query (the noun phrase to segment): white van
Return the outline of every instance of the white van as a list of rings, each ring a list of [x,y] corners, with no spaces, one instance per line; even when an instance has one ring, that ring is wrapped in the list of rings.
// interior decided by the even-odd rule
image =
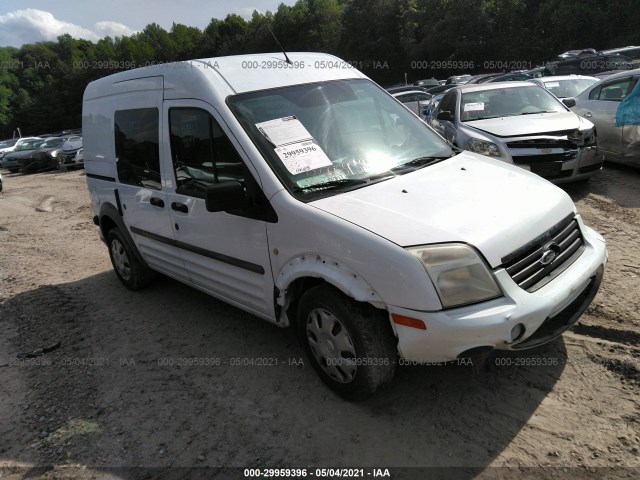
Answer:
[[[82,126],[87,180],[100,236],[107,244],[115,272],[126,288],[142,288],[156,270],[282,327],[294,326],[313,366],[328,385],[348,399],[364,398],[391,380],[398,363],[451,361],[493,349],[516,350],[538,346],[556,337],[571,326],[591,302],[599,287],[607,257],[604,238],[584,224],[568,194],[532,173],[480,155],[456,149],[371,80],[340,59],[325,54],[291,53],[287,62],[280,53],[195,60],[127,71],[91,82],[84,93]]]

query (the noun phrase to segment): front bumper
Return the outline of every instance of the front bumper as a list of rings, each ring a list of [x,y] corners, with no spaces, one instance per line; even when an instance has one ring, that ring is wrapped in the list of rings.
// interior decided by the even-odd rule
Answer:
[[[564,160],[551,160],[547,161],[538,159],[534,162],[526,163],[526,157],[519,157],[518,163],[512,158],[513,163],[522,168],[537,174],[553,183],[558,184],[583,180],[587,179],[597,172],[601,170],[603,165],[603,157],[598,152],[596,146],[587,146],[578,148],[575,158]]]
[[[420,362],[437,362],[452,361],[472,350],[494,349],[513,350],[536,347],[552,340],[568,329],[586,309],[597,293],[607,260],[606,246],[603,239],[579,220],[585,243],[585,251],[572,265],[543,287],[532,293],[522,290],[502,267],[493,273],[504,293],[503,297],[474,305],[436,312],[419,312],[389,305],[389,312],[421,320],[426,325],[426,331],[393,323],[398,339],[399,354],[406,360]],[[516,340],[512,340],[512,331],[519,323],[525,330]]]
[[[82,152],[79,152],[79,149],[68,153],[66,152],[60,154],[58,160],[60,166],[68,167],[79,166],[84,166],[83,156]]]

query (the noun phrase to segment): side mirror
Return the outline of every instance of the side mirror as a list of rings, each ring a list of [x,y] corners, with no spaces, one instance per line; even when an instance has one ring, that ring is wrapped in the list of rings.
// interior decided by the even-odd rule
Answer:
[[[573,107],[576,105],[576,101],[575,98],[571,97],[567,97],[567,98],[562,99],[562,103],[569,108]]]
[[[447,111],[440,111],[436,117],[437,120],[454,122],[454,118],[451,112]]]
[[[214,184],[207,187],[205,202],[207,211],[212,212],[235,210],[241,209],[245,203],[245,195],[244,186],[239,181],[226,181]]]

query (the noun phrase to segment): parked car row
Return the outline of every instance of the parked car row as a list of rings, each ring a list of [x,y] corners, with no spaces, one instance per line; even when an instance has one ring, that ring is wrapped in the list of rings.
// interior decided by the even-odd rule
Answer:
[[[59,169],[64,169],[83,166],[82,136],[67,135],[58,137],[29,137],[4,141],[0,143],[0,166],[14,173],[20,171],[25,174],[32,173],[42,170]]]

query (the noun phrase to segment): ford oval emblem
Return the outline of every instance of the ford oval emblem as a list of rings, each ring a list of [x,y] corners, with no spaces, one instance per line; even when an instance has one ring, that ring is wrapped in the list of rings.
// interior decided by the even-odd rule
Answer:
[[[556,258],[561,250],[561,246],[554,242],[552,242],[544,246],[542,255],[539,261],[541,265],[546,266],[552,263]]]

